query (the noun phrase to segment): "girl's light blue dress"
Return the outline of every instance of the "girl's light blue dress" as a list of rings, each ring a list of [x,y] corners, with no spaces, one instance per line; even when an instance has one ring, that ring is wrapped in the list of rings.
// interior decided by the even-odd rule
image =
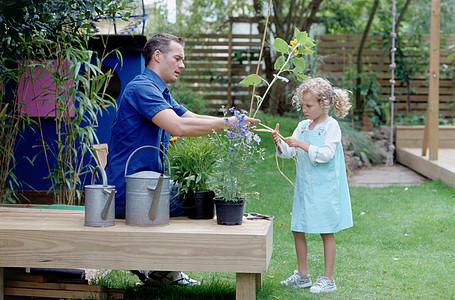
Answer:
[[[291,231],[310,233],[334,233],[353,226],[350,198],[347,180],[343,150],[341,140],[336,146],[335,154],[332,160],[325,163],[311,163],[307,152],[299,148],[292,154],[297,153],[296,181],[291,223]],[[304,121],[300,129],[298,136],[299,139],[317,147],[323,147],[324,143],[324,131],[328,121],[335,119],[329,118],[318,125],[312,130],[309,129],[310,120]]]

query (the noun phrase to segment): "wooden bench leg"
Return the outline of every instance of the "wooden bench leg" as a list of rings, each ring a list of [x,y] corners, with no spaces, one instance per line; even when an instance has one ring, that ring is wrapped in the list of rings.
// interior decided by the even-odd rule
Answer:
[[[2,267],[0,267],[0,300],[4,300],[4,290],[5,292],[4,285],[4,268]]]
[[[256,289],[258,289],[258,288],[262,290],[262,273],[257,273],[255,274],[256,276]]]
[[[252,300],[256,299],[256,292],[257,274],[253,273],[237,273],[236,276],[236,300]]]

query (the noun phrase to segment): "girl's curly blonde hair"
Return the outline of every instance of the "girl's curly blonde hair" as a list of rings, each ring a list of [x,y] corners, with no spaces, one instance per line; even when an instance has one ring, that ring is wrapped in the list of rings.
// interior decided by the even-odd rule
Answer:
[[[352,105],[349,99],[349,91],[339,88],[334,88],[329,81],[323,78],[318,77],[306,80],[298,87],[295,94],[292,99],[292,103],[299,111],[300,109],[301,101],[305,93],[310,92],[317,100],[322,108],[327,112],[328,112],[331,106],[333,106],[335,115],[338,117],[343,118],[347,115]]]

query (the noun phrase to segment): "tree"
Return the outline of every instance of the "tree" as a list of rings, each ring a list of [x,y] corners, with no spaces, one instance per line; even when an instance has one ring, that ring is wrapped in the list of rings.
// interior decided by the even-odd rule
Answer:
[[[149,8],[152,12],[151,16],[146,26],[147,33],[151,35],[160,32],[166,32],[186,38],[191,37],[195,37],[199,34],[204,33],[208,33],[229,32],[229,17],[237,15],[247,15],[251,9],[250,1],[246,0],[234,0],[230,1],[218,0],[195,0],[191,1],[181,0],[176,0],[177,13],[175,22],[170,21],[168,17],[170,12],[167,6],[161,1],[154,2]]]
[[[365,102],[361,95],[361,89],[360,87],[362,83],[362,78],[361,76],[363,67],[362,60],[362,55],[367,38],[379,4],[379,0],[374,0],[373,5],[371,9],[367,24],[364,31],[358,48],[357,55],[357,60],[356,64],[357,68],[356,87],[355,92],[355,101],[354,114],[360,117],[363,113]]]

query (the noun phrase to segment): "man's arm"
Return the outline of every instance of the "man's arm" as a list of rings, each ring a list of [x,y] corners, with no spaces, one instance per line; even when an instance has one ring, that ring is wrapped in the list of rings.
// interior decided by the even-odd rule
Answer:
[[[153,116],[151,120],[154,123],[158,126],[175,136],[199,136],[213,133],[213,129],[218,132],[223,131],[225,126],[234,122],[236,118],[233,116],[228,118],[228,122],[222,117],[216,117],[204,115],[198,115],[189,111],[180,117],[171,109],[164,109]],[[245,121],[252,123],[257,123],[261,120],[246,117]]]

